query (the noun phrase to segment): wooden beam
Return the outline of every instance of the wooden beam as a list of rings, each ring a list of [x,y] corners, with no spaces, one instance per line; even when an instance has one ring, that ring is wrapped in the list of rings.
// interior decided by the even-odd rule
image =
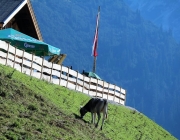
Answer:
[[[60,65],[61,65],[66,57],[68,55],[64,54],[61,54],[62,56],[58,62],[56,63]]]
[[[1,21],[0,25],[0,29],[4,28],[3,27],[3,23]]]
[[[43,39],[41,34],[40,29],[38,25],[38,23],[35,16],[32,6],[30,0],[27,0],[27,5],[32,19],[36,32],[39,40],[43,41]]]

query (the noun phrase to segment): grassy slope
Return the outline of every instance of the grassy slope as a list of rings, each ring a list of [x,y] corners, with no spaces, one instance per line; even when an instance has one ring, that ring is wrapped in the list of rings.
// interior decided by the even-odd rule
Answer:
[[[89,123],[91,118],[89,113],[85,116],[84,121],[79,119],[78,118],[80,105],[84,105],[89,99],[89,97],[83,94],[75,92],[59,86],[43,81],[31,77],[14,70],[12,68],[0,65],[0,139],[27,139],[25,140],[44,139],[53,140],[58,139],[62,140],[66,139],[70,140],[70,139],[101,140],[110,140],[108,139],[117,140],[172,140],[176,139],[172,135],[142,114],[128,109],[122,106],[120,106],[109,104],[108,113],[108,118],[105,123],[103,131],[101,131],[93,125]]]

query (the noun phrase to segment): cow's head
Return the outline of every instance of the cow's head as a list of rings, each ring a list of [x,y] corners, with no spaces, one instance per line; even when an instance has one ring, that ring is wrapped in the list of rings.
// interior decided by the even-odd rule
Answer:
[[[85,108],[81,107],[80,108],[80,114],[82,119],[84,115],[88,112]]]

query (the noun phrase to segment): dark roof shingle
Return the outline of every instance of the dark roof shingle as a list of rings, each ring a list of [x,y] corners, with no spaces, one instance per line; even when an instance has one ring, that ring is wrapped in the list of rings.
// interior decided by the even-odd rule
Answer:
[[[10,17],[11,12],[12,14],[13,12],[24,0],[0,0],[0,6],[1,4],[0,9],[0,23],[4,22],[7,18],[9,15]]]

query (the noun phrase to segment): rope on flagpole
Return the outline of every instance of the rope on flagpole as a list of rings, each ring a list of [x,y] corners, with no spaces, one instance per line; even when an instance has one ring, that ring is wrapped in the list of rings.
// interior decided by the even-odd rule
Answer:
[[[96,71],[96,64],[97,54],[97,50],[98,42],[97,44],[98,40],[98,34],[99,22],[100,14],[99,16],[100,12],[100,5],[98,8],[98,12],[96,24],[96,28],[94,41],[93,46],[93,54],[94,58],[93,65],[93,70],[92,70],[94,74]]]

